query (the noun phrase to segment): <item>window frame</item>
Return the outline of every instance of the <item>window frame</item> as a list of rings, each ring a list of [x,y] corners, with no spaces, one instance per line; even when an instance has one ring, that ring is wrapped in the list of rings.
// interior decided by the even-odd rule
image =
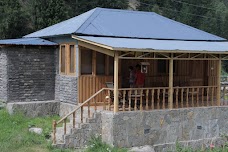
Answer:
[[[60,44],[59,53],[59,74],[64,75],[72,76],[76,76],[76,47],[74,43],[69,43],[67,44]],[[65,70],[66,71],[62,72],[61,68],[62,70],[62,46],[65,46],[65,55],[64,53],[65,58],[65,62],[64,67],[65,65]],[[74,58],[73,64],[74,70],[75,71],[71,72],[71,58],[72,60],[71,55],[71,46],[74,46],[73,49],[74,47],[73,52],[74,50],[74,55],[73,60]]]

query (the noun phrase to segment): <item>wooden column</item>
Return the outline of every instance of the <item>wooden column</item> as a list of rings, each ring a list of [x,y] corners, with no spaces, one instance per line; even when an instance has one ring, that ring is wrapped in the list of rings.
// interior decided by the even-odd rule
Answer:
[[[76,46],[76,68],[77,66],[76,71],[77,71],[76,74],[77,77],[81,76],[81,47],[77,45]]]
[[[168,100],[168,108],[171,109],[173,108],[173,54],[171,54],[171,59],[169,61],[169,85]]]
[[[218,61],[217,70],[217,96],[216,94],[217,102],[217,106],[220,106],[220,101],[221,97],[220,96],[221,86],[220,81],[221,83],[221,65],[222,67],[221,63],[222,65],[221,60],[221,56],[220,56]]]
[[[117,51],[115,51],[114,58],[114,112],[118,112],[118,105],[119,101],[118,96],[118,78],[119,64],[119,55]]]

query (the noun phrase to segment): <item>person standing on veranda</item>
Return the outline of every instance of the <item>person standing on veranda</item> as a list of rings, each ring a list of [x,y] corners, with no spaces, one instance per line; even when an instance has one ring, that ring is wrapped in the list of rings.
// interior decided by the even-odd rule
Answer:
[[[144,73],[141,72],[141,67],[138,63],[136,66],[135,81],[135,86],[138,88],[140,88],[144,87],[145,77]]]

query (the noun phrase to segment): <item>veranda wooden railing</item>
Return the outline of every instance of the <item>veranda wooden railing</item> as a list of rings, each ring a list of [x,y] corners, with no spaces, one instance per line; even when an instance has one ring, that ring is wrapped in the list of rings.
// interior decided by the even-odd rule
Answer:
[[[88,108],[88,118],[90,118],[91,114],[91,102],[93,102],[93,106],[96,113],[97,109],[97,106],[98,108],[96,97],[101,93],[105,91],[110,93],[110,89],[111,90],[113,89],[106,88],[102,88],[102,89],[98,91],[88,99],[80,105],[78,106],[68,114],[62,118],[58,121],[56,123],[56,120],[53,121],[53,144],[56,144],[56,128],[58,124],[63,123],[64,131],[64,136],[66,133],[67,129],[66,125],[68,117],[73,116],[73,128],[75,128],[76,124],[76,119],[75,121],[76,116],[76,112],[79,110],[81,110],[80,114],[81,122],[82,124],[83,122],[83,114],[84,114],[83,110],[84,106]],[[111,105],[111,100],[107,100],[109,101],[108,103],[106,99],[102,102],[103,106],[103,110],[105,110],[110,109]],[[110,107],[108,108],[107,109],[107,104]]]
[[[174,87],[174,97],[173,104],[175,108],[197,107],[210,106],[216,106],[217,104],[216,96],[217,90],[217,86],[190,86],[185,87]]]
[[[119,95],[120,93],[119,102],[119,111],[130,111],[143,110],[164,109],[168,109],[168,94],[169,88],[167,87],[160,87],[156,88],[133,88],[119,89]],[[199,107],[200,106],[215,106],[216,104],[216,96],[217,86],[188,86],[184,87],[174,87],[173,92],[173,108]]]
[[[166,109],[168,106],[168,92],[169,88],[167,87],[160,87],[158,88],[129,88],[119,89],[119,93],[121,97],[119,99],[119,110],[126,111],[146,110],[161,109]]]

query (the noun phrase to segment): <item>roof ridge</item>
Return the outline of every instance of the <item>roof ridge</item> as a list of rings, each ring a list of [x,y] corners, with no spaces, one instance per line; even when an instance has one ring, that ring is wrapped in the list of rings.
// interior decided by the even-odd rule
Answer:
[[[88,27],[91,23],[100,13],[102,8],[96,7],[95,9],[94,7],[94,12],[80,25],[82,26],[78,26],[80,27],[73,33],[76,33],[83,30]],[[95,16],[94,17],[94,18],[91,17]],[[92,19],[91,21],[89,20]],[[89,22],[88,24],[86,23]],[[87,27],[84,27],[85,26]]]

